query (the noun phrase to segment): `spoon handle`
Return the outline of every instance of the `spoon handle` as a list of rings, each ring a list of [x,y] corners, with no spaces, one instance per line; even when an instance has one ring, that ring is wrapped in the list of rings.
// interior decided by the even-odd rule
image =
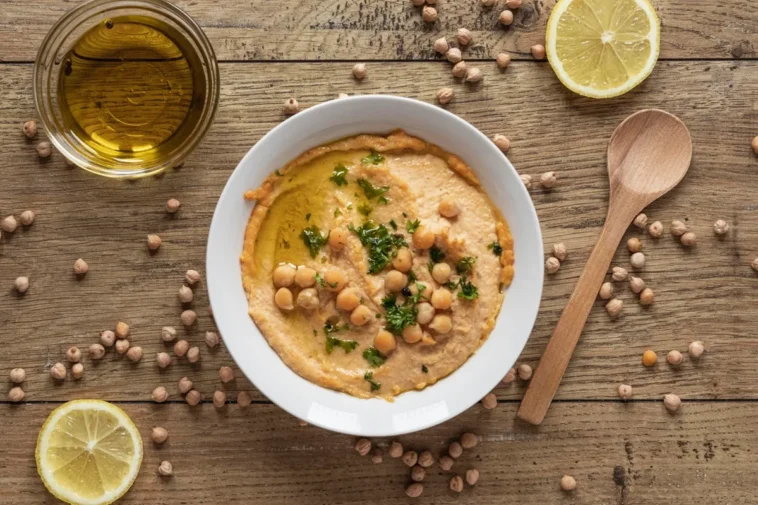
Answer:
[[[518,411],[518,418],[538,426],[543,420],[564,374],[598,293],[620,241],[635,213],[630,218],[628,212],[613,212],[611,208],[599,238],[542,356]]]

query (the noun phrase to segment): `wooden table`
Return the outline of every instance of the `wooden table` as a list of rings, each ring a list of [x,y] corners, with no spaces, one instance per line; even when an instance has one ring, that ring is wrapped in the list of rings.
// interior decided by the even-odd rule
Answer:
[[[479,405],[441,426],[399,439],[407,446],[439,453],[467,429],[483,436],[483,442],[456,462],[456,472],[475,466],[481,471],[481,484],[456,496],[446,489],[449,476],[435,465],[419,503],[520,504],[755,504],[758,442],[758,311],[755,307],[758,278],[749,263],[758,255],[758,163],[749,142],[758,132],[758,3],[751,1],[656,0],[662,23],[661,59],[651,77],[631,93],[613,100],[592,101],[564,90],[546,62],[533,62],[528,48],[541,41],[553,0],[526,0],[510,30],[497,25],[498,8],[483,11],[476,0],[440,0],[440,21],[429,26],[408,0],[259,0],[243,2],[184,0],[177,2],[206,29],[220,60],[222,95],[216,120],[206,139],[182,168],[161,178],[119,183],[66,167],[61,154],[40,162],[20,126],[35,115],[31,89],[32,63],[41,40],[54,21],[79,2],[64,0],[3,0],[0,6],[0,216],[35,209],[37,222],[0,242],[0,375],[22,366],[27,372],[25,404],[0,404],[4,448],[0,465],[1,503],[26,504],[53,503],[37,476],[33,453],[38,430],[49,412],[64,400],[100,397],[117,403],[132,416],[146,439],[143,471],[122,503],[330,504],[411,503],[402,490],[409,480],[407,468],[391,458],[376,466],[352,450],[354,439],[305,426],[269,402],[243,377],[221,386],[217,369],[233,363],[223,345],[211,352],[202,344],[205,331],[214,329],[203,284],[193,302],[201,317],[187,338],[202,349],[202,359],[195,367],[183,362],[161,371],[154,363],[162,325],[180,326],[177,292],[187,268],[203,271],[206,237],[216,199],[239,159],[264,133],[283,120],[282,103],[293,95],[306,107],[347,94],[390,93],[432,102],[439,87],[453,86],[457,98],[447,107],[489,135],[502,132],[513,140],[509,157],[520,173],[536,175],[549,169],[559,173],[559,185],[551,192],[532,190],[547,247],[562,240],[570,255],[557,275],[547,276],[539,319],[520,361],[535,365],[594,243],[606,211],[605,145],[614,127],[628,114],[645,107],[660,107],[678,115],[689,127],[695,144],[692,169],[679,187],[646,210],[653,221],[685,220],[698,235],[698,246],[686,251],[667,233],[657,242],[631,228],[628,236],[641,236],[648,262],[642,276],[656,293],[656,305],[642,309],[626,287],[617,288],[625,305],[623,317],[612,322],[598,301],[545,424],[534,428],[514,419],[525,383],[498,387],[499,407],[488,412]],[[131,324],[134,342],[145,349],[145,358],[137,365],[110,353],[98,365],[85,358],[85,378],[54,385],[48,371],[71,344],[86,348],[120,319]],[[455,83],[448,64],[432,53],[432,41],[441,35],[452,37],[459,26],[473,30],[474,43],[465,56],[485,73],[485,81],[474,88]],[[253,391],[254,404],[244,410],[233,404],[218,412],[209,401],[213,390]],[[708,351],[698,363],[688,359],[675,371],[662,359],[670,349],[685,351],[692,340],[704,340]],[[175,389],[179,377],[190,376],[204,396],[202,405],[189,408]],[[156,423],[169,428],[170,442],[158,449],[147,438]],[[671,391],[685,400],[676,416],[666,413],[660,398]],[[153,405],[149,393],[160,384],[171,391],[170,403]],[[562,494],[557,483],[565,472],[577,477],[578,490]],[[145,235],[158,232],[164,243],[157,255],[147,254]],[[90,271],[81,281],[72,276],[72,265],[79,256],[89,261]],[[615,393],[620,382],[634,385],[634,401],[622,404]],[[640,365],[642,350],[656,349],[660,364],[649,370]],[[162,459],[173,461],[176,476],[165,481],[155,474]],[[32,287],[23,297],[13,293],[13,279],[29,275]],[[350,75],[355,61],[368,62],[368,77],[358,84]],[[724,239],[716,239],[711,224],[720,217],[733,227]],[[516,60],[502,73],[492,60],[502,50]],[[166,215],[163,204],[172,196],[184,203],[178,215]],[[614,264],[628,264],[628,252],[620,247]]]

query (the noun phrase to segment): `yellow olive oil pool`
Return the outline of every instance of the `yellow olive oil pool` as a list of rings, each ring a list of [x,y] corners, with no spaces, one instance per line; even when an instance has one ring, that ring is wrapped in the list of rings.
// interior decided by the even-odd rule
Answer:
[[[136,167],[145,162],[160,161],[190,134],[200,119],[206,84],[199,59],[190,42],[171,26],[159,20],[143,16],[123,16],[105,20],[85,33],[61,62],[58,97],[64,127],[79,138],[107,168],[110,161],[133,162]]]

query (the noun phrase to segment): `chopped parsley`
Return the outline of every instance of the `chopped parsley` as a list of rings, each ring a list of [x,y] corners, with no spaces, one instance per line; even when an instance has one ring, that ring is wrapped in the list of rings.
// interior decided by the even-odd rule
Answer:
[[[420,225],[420,221],[417,219],[413,221],[408,220],[406,224],[406,228],[408,232],[408,233],[413,234],[417,229]]]
[[[338,208],[334,210],[334,217],[338,217],[338,216],[342,215],[342,211]]]
[[[414,298],[408,298],[402,306],[396,304],[396,296],[393,294],[381,300],[386,312],[386,329],[395,335],[401,335],[404,329],[409,326],[416,324],[417,308],[416,310]]]
[[[389,204],[390,200],[385,196],[384,195],[380,196],[378,200],[381,204],[385,205]]]
[[[369,274],[375,274],[381,271],[390,263],[397,253],[397,249],[407,245],[403,237],[399,235],[392,235],[384,225],[379,225],[368,219],[361,227],[355,228],[352,224],[348,226],[349,230],[357,234],[361,243],[368,251]]]
[[[316,272],[315,277],[315,279],[317,283],[320,287],[324,288],[328,285],[329,287],[334,288],[337,286],[337,282],[331,283],[327,283],[324,279],[320,274],[321,273]],[[325,326],[325,332],[326,330],[326,324]],[[336,331],[338,330],[334,330],[332,331]]]
[[[389,225],[391,226],[393,230],[397,230],[398,228],[397,224],[394,219],[393,219],[389,221]]]
[[[409,270],[407,274],[408,276],[408,278],[409,284],[417,281],[418,279],[415,273],[411,270]]]
[[[449,281],[442,285],[446,288],[450,290],[454,290],[458,287],[459,283],[457,282]]]
[[[276,170],[275,171],[275,175],[277,175],[279,177],[284,177],[284,173],[283,175],[278,169]]]
[[[494,255],[499,257],[502,254],[503,250],[499,243],[495,241],[488,245],[488,248],[492,250]]]
[[[306,221],[309,221],[311,216],[311,213],[307,213],[305,217]]]
[[[385,363],[386,359],[375,347],[370,347],[363,351],[363,356],[372,368],[378,367]]]
[[[348,169],[341,163],[336,165],[330,178],[331,181],[339,187],[347,185],[348,183],[345,177],[348,173]]]
[[[428,369],[427,366],[422,364],[421,369],[422,372],[424,373],[428,373]]]
[[[382,300],[382,306],[387,310],[396,305],[396,300],[397,298],[395,293],[390,293],[389,295],[385,296]]]
[[[357,210],[362,214],[365,216],[369,216],[372,211],[373,211],[373,207],[367,203],[363,203],[358,206]]]
[[[367,179],[362,178],[357,180],[358,185],[362,188],[365,195],[369,200],[380,197],[389,190],[389,186],[374,187]]]
[[[434,265],[435,265],[434,261],[430,259],[427,264],[428,272],[429,270],[430,274],[433,272]]]
[[[425,299],[422,294],[424,291],[426,287],[425,285],[417,281],[415,281],[415,285],[417,289],[417,293],[413,295],[409,298],[409,301],[414,304],[418,304],[421,299]]]
[[[457,294],[458,298],[469,300],[473,300],[478,298],[478,289],[472,282],[465,280],[462,277],[459,281],[460,290]]]
[[[402,214],[403,218],[407,218],[407,214],[406,212],[402,212]]]
[[[471,271],[475,262],[476,262],[476,257],[466,256],[461,259],[456,266],[456,270],[459,275],[468,275]]]
[[[321,232],[317,226],[313,225],[302,230],[300,236],[308,248],[312,258],[316,257],[321,247],[326,243],[327,237],[323,234]]]
[[[335,347],[340,347],[347,353],[348,353],[355,349],[358,345],[358,341],[348,340],[344,340],[334,337],[327,335],[326,340],[326,350],[327,354],[331,354]]]
[[[370,390],[372,391],[376,391],[380,389],[381,387],[381,383],[373,380],[373,372],[369,371],[368,371],[364,374],[364,378],[370,385]]]
[[[326,335],[329,335],[336,332],[340,331],[345,328],[338,325],[340,324],[335,324],[330,322],[326,322],[324,326],[323,330]]]
[[[439,263],[444,260],[445,256],[445,254],[440,248],[435,245],[430,248],[430,256],[431,260],[435,263]]]
[[[380,154],[373,150],[369,155],[362,159],[362,164],[371,164],[376,165],[384,161],[384,157]]]

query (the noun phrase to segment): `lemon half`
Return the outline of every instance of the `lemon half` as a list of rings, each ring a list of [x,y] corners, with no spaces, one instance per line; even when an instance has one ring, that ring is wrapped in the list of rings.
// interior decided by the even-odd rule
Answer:
[[[593,98],[609,98],[626,93],[642,82],[652,71],[658,59],[660,36],[660,22],[654,9],[648,0],[558,0],[548,20],[546,35],[546,50],[549,61],[559,80],[567,87],[578,94]]]
[[[45,486],[56,498],[73,505],[105,505],[113,502],[125,494],[133,483],[139,471],[143,454],[141,437],[135,425],[125,412],[113,404],[98,400],[78,400],[63,404],[51,413],[40,431],[36,448],[36,459],[38,472]]]

